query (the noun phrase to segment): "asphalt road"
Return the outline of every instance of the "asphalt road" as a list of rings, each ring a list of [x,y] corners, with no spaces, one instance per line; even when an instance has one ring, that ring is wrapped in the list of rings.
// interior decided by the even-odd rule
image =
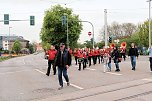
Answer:
[[[43,59],[45,58],[42,52],[41,54],[25,56],[12,59],[2,62],[0,62],[0,101],[56,101],[60,100],[69,101],[73,100],[80,101],[151,101],[152,97],[152,75],[149,71],[149,64],[148,57],[144,56],[139,57],[137,61],[137,70],[132,72],[129,57],[127,60],[120,63],[120,72],[116,74],[114,64],[112,64],[112,72],[108,72],[104,73],[103,70],[103,64],[98,64],[94,66],[88,67],[84,70],[80,71],[76,70],[79,68],[74,63],[68,70],[71,85],[69,86],[64,85],[64,87],[62,90],[58,90],[59,85],[57,75],[50,75],[49,77],[45,75],[47,68],[47,60]]]

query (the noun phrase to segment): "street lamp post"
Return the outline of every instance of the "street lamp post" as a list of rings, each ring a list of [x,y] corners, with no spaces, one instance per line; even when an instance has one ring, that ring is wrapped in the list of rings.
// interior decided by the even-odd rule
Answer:
[[[151,20],[151,2],[152,0],[148,0],[147,2],[149,2],[149,48],[151,45],[151,26],[150,22]]]
[[[78,21],[81,22],[86,22],[91,24],[92,28],[93,40],[93,49],[94,47],[94,28],[93,24],[89,21]]]
[[[8,44],[9,56],[11,55],[11,50],[10,47],[11,49],[10,44],[10,39],[11,41],[10,34],[10,29],[13,27],[9,27],[9,37]]]

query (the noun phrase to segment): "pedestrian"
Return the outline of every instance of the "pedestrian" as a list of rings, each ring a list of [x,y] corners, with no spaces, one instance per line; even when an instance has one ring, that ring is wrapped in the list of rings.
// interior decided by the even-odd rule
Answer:
[[[152,44],[148,49],[149,56],[150,66],[150,71],[152,74]]]
[[[70,85],[69,80],[69,79],[68,75],[67,70],[71,64],[71,57],[69,51],[65,48],[65,44],[63,43],[61,43],[60,46],[60,50],[58,50],[58,54],[57,52],[55,63],[58,67],[58,78],[60,87],[58,88],[59,90],[63,88],[63,84],[62,73],[67,83],[67,87],[68,86]]]
[[[132,70],[136,71],[134,70],[136,70],[135,66],[136,68],[136,57],[138,57],[138,52],[137,47],[136,49],[134,42],[133,44],[132,42],[131,47],[129,50],[128,57],[129,55],[131,60]]]
[[[50,74],[51,66],[52,64],[53,72],[53,74],[56,75],[56,66],[53,66],[54,65],[54,61],[57,51],[56,49],[55,51],[55,48],[52,44],[50,48],[46,53],[48,56],[48,67],[46,75],[49,76]]]
[[[83,50],[81,48],[78,53],[78,62],[79,66],[78,70],[81,71],[81,64],[83,64],[84,58],[83,57],[84,53],[83,55]],[[84,70],[84,65],[83,68]]]
[[[109,71],[111,71],[111,57],[109,53],[107,53],[109,52],[105,53],[103,57],[104,59],[104,72]]]
[[[118,47],[114,47],[114,49],[112,53],[112,57],[114,61],[116,68],[115,72],[119,72],[120,71],[119,66],[119,62],[121,62],[120,57],[121,59],[120,51],[119,53]]]

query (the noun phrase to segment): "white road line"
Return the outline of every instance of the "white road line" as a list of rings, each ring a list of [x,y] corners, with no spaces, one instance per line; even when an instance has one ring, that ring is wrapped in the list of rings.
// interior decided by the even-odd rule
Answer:
[[[73,66],[76,67],[80,67],[78,66]]]
[[[22,72],[28,71],[32,71],[30,70],[20,70],[22,71],[18,71],[10,72],[0,73],[0,75],[10,74]]]
[[[74,84],[69,83],[71,84],[70,85],[81,90],[83,89],[85,89]],[[66,83],[68,82],[64,81],[62,82]]]
[[[25,59],[23,59],[23,63],[25,66],[26,62],[25,64]]]
[[[74,84],[70,83],[70,85],[81,90],[83,89],[85,89]],[[45,73],[37,69],[34,69],[38,72],[40,72],[40,73],[45,75]],[[65,83],[66,83],[66,81],[62,81]]]
[[[89,70],[95,71],[97,69],[85,68]]]
[[[105,73],[114,75],[118,75],[119,76],[123,74],[121,74],[109,72],[105,72]]]
[[[145,78],[141,80],[148,81],[152,81],[152,79],[146,78]]]
[[[40,72],[40,73],[45,75],[45,73],[37,69],[34,69],[38,72]]]

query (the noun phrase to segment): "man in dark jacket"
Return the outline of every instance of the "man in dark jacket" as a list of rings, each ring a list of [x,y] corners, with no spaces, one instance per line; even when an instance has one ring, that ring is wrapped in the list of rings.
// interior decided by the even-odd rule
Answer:
[[[65,44],[63,43],[60,44],[60,49],[57,54],[56,56],[56,60],[55,61],[57,67],[58,65],[58,74],[59,86],[60,84],[59,90],[63,88],[63,84],[62,75],[62,73],[67,83],[67,87],[68,86],[70,85],[69,80],[68,73],[67,75],[67,70],[71,64],[71,57],[69,52],[66,48],[65,50]]]
[[[136,57],[138,57],[138,52],[137,47],[136,49],[134,42],[133,44],[132,42],[131,47],[129,50],[128,57],[129,55],[131,60],[132,70],[136,71],[135,70],[136,64]]]

